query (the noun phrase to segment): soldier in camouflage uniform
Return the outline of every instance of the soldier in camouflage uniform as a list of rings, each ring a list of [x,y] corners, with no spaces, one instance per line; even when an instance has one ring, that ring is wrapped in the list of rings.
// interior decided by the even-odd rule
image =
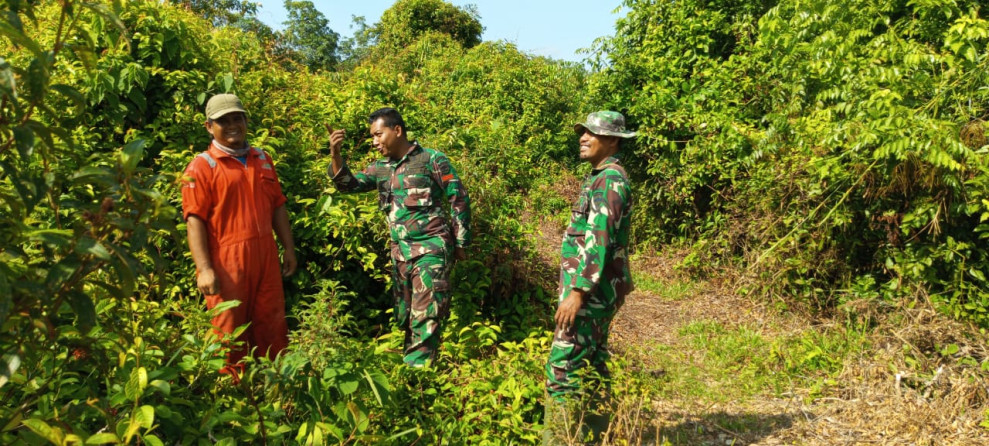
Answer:
[[[408,140],[405,123],[398,111],[392,108],[382,108],[369,116],[370,130],[374,145],[384,157],[372,163],[359,173],[353,175],[344,162],[339,150],[345,135],[344,129],[331,132],[330,144],[332,161],[328,171],[338,190],[348,192],[378,191],[379,208],[385,213],[390,231],[396,318],[405,330],[404,360],[407,365],[420,367],[433,360],[440,345],[440,337],[443,323],[448,314],[450,293],[449,274],[452,261],[465,259],[465,247],[471,242],[470,223],[470,202],[466,190],[444,153],[419,146],[417,142]],[[444,201],[450,201],[449,219],[443,205]]]
[[[583,183],[579,199],[572,209],[570,222],[563,239],[558,310],[555,315],[556,324],[553,342],[546,368],[549,405],[565,403],[568,395],[583,390],[594,392],[594,382],[581,382],[583,378],[592,377],[607,380],[609,374],[606,364],[609,354],[607,345],[610,323],[633,286],[629,269],[628,249],[632,195],[629,181],[616,156],[622,138],[632,138],[636,133],[626,131],[624,118],[619,112],[599,111],[589,115],[585,123],[575,125],[574,129],[580,136],[580,158],[593,166],[590,174]],[[551,424],[550,411],[548,406],[547,425]],[[590,425],[589,416],[584,421]]]

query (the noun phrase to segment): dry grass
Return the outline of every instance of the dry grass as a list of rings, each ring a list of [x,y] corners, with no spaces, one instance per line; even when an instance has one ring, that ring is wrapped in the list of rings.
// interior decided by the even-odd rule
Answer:
[[[989,444],[989,430],[980,426],[989,407],[989,375],[970,361],[980,362],[986,358],[985,337],[972,327],[950,320],[925,306],[920,309],[899,309],[883,318],[871,337],[876,349],[846,365],[829,397],[817,400],[811,405],[816,417],[780,434],[780,439],[791,444],[975,445]],[[944,355],[938,351],[949,344],[959,345],[958,354]]]
[[[775,394],[769,388],[755,396],[720,395],[714,399],[665,388],[665,398],[639,405],[633,396],[616,408],[615,418],[620,423],[610,444],[739,445],[747,444],[786,445],[968,445],[989,444],[989,429],[980,426],[989,410],[989,374],[978,367],[987,357],[986,336],[971,326],[941,316],[920,300],[913,308],[879,308],[868,302],[856,302],[850,310],[872,322],[864,340],[870,348],[847,359],[841,371],[821,388],[812,388],[815,381],[795,378],[792,390]],[[656,347],[679,353],[686,362],[704,357],[705,352],[682,352],[688,347],[679,330],[693,321],[713,321],[722,327],[753,327],[767,340],[807,331],[841,327],[845,320],[815,320],[804,314],[783,313],[734,293],[729,281],[710,281],[696,285],[690,299],[670,300],[652,292],[635,291],[615,320],[611,343],[618,356],[628,362],[630,372],[660,377],[668,372],[657,368]],[[658,255],[639,260],[635,266],[658,276],[663,282],[675,284],[687,280],[674,269],[678,257]],[[958,346],[957,352],[943,351],[948,344]],[[658,381],[675,387],[676,379]]]

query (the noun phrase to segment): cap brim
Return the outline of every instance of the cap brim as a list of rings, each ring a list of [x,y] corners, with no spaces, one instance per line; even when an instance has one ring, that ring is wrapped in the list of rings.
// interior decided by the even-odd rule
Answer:
[[[573,129],[578,135],[582,135],[585,130],[597,135],[615,136],[622,138],[632,138],[636,136],[637,132],[618,132],[610,131],[594,126],[588,126],[587,124],[579,123],[574,125]]]
[[[206,118],[211,119],[215,120],[227,114],[235,112],[240,112],[248,114],[246,110],[238,107],[231,107],[225,109],[219,110]]]

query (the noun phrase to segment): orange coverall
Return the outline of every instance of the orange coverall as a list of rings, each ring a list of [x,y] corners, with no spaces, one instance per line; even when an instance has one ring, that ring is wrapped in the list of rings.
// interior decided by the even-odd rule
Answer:
[[[260,149],[250,148],[246,164],[216,148],[211,144],[208,150],[195,157],[184,173],[193,180],[185,182],[182,188],[183,218],[195,215],[207,224],[210,256],[220,289],[220,294],[206,296],[207,307],[211,309],[221,302],[240,299],[241,305],[216,316],[211,322],[218,333],[227,334],[246,322],[251,324],[239,340],[246,342],[246,346],[229,352],[227,362],[232,365],[238,363],[250,348],[257,347],[256,355],[274,356],[288,345],[287,327],[279,257],[273,231],[273,211],[287,202],[270,158]]]

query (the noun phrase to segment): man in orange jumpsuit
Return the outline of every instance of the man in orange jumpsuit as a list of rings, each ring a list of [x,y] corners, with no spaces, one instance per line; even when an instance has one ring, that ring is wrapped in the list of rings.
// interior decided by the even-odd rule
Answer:
[[[222,302],[236,300],[241,302],[239,306],[221,313],[211,320],[216,332],[230,335],[238,326],[251,323],[238,340],[245,342],[242,346],[231,350],[222,373],[242,371],[241,360],[250,349],[255,349],[255,356],[275,357],[288,343],[282,278],[293,274],[297,266],[293,239],[285,206],[286,199],[271,160],[265,152],[246,143],[247,114],[240,100],[233,94],[218,94],[207,102],[205,128],[213,137],[210,146],[191,161],[185,172],[187,179],[182,188],[183,215],[187,223],[190,250],[197,269],[197,287],[206,297],[207,307],[211,309]],[[279,274],[279,258],[273,230],[283,247],[284,253]]]

